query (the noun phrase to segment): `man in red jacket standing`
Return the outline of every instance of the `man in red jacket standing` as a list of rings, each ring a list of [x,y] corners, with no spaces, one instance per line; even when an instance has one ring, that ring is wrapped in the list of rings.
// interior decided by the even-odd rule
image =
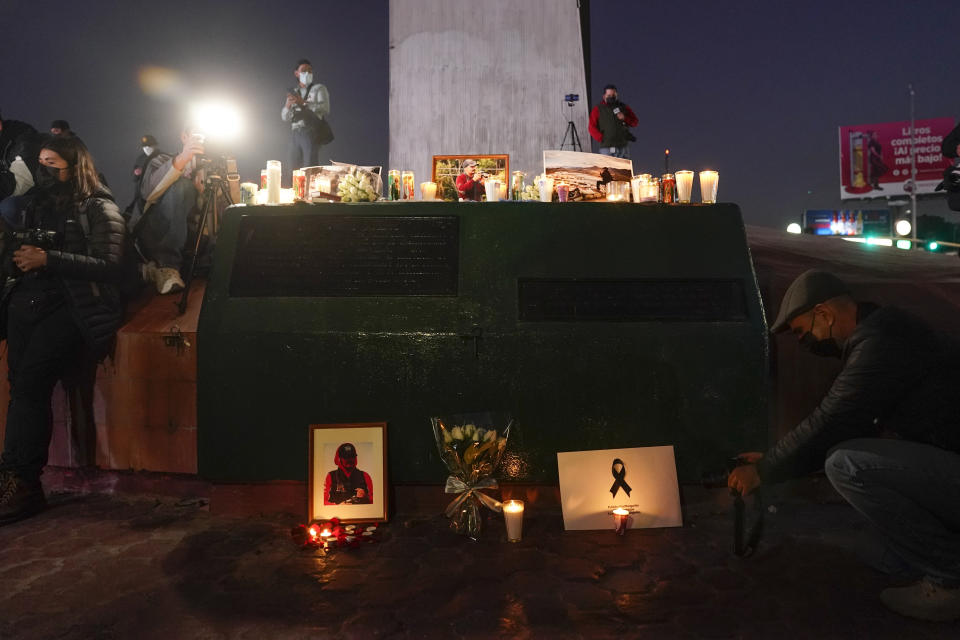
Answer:
[[[629,158],[629,142],[637,141],[635,137],[628,129],[637,126],[639,122],[637,117],[630,107],[619,100],[617,87],[609,83],[604,89],[603,102],[594,106],[590,116],[589,125],[590,135],[600,144],[599,153],[620,158]]]

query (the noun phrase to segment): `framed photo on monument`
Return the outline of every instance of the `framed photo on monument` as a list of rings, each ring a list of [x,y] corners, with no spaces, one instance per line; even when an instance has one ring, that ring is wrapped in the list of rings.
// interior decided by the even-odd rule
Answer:
[[[497,154],[493,155],[434,155],[432,165],[432,181],[437,183],[437,200],[456,201],[460,200],[456,185],[457,177],[464,172],[467,161],[472,159],[476,164],[476,171],[480,173],[500,180],[502,184],[509,185],[509,154]]]
[[[343,522],[386,522],[387,516],[386,422],[373,423],[323,424],[311,425],[309,429],[309,457],[308,522],[338,518]]]

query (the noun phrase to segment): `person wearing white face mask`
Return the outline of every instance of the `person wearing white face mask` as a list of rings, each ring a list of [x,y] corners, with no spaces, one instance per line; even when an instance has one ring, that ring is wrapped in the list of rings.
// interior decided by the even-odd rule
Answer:
[[[288,90],[285,103],[281,112],[281,120],[291,123],[290,163],[285,174],[292,175],[293,170],[302,167],[319,165],[319,150],[323,143],[323,137],[317,135],[315,123],[330,113],[329,92],[323,84],[314,83],[313,68],[309,60],[302,59],[297,62],[293,73],[299,84]]]

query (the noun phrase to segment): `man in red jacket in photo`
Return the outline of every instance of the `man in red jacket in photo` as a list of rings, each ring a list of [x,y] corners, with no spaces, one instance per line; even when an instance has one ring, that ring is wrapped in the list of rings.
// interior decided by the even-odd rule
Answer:
[[[637,140],[628,128],[637,126],[639,122],[638,118],[629,106],[619,100],[617,87],[609,83],[604,89],[603,101],[594,107],[590,115],[589,126],[590,135],[599,143],[599,153],[620,158],[629,158],[629,143]]]
[[[357,454],[355,446],[350,443],[344,443],[339,446],[335,455],[334,461],[338,468],[328,473],[324,485],[324,505],[343,504],[371,504],[373,500],[373,485],[369,474],[357,468]]]

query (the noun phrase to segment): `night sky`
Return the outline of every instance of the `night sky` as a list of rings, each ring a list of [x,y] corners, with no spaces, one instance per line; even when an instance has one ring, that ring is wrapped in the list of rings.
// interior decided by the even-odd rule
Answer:
[[[954,0],[903,2],[888,0],[798,3],[690,1],[679,3],[591,0],[592,92],[598,98],[605,83],[614,81],[641,121],[632,151],[636,173],[661,171],[663,148],[671,148],[673,168],[717,168],[720,172],[720,200],[738,202],[748,223],[783,227],[805,208],[856,207],[863,203],[840,204],[837,126],[909,119],[908,82],[915,83],[917,118],[960,116],[960,63],[956,62],[958,12]],[[45,131],[51,119],[66,118],[88,145],[123,206],[133,194],[129,171],[143,133],[154,133],[164,149],[177,149],[179,128],[185,116],[185,100],[205,95],[230,97],[242,107],[248,125],[244,137],[227,148],[238,158],[242,179],[255,181],[267,158],[286,160],[287,131],[278,114],[297,58],[306,56],[314,62],[316,79],[330,89],[335,140],[320,157],[361,164],[388,164],[388,4],[386,0],[339,2],[250,1],[80,2],[0,0],[0,26],[5,57],[0,84],[0,107],[5,118],[24,120]],[[138,80],[139,71],[151,66],[175,70],[177,80],[170,95],[147,95]],[[944,205],[922,202],[920,212],[944,214]],[[557,87],[557,103],[573,88]]]

